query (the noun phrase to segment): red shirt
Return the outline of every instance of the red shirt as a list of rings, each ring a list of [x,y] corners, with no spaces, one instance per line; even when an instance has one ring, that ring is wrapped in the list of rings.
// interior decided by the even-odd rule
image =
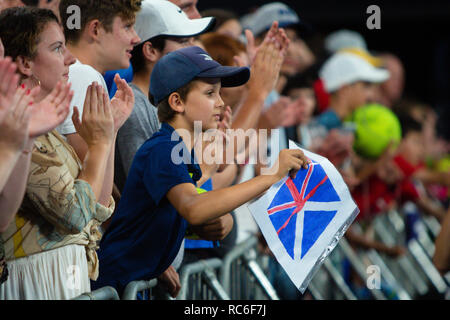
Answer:
[[[388,185],[376,175],[372,175],[368,180],[356,188],[351,192],[354,199],[360,210],[360,214],[357,217],[358,220],[372,218],[378,214],[384,212],[396,199],[401,203],[408,201],[415,201],[419,198],[419,194],[411,179],[412,174],[419,169],[423,167],[423,164],[415,166],[399,155],[394,158],[394,161],[404,175],[404,179],[400,181],[397,185]]]
[[[322,79],[318,79],[314,82],[313,86],[317,100],[317,105],[319,112],[320,113],[324,112],[327,108],[329,105],[330,99],[330,95],[326,92],[323,81]]]
[[[413,173],[422,168],[425,166],[423,163],[416,165],[414,165],[407,160],[401,155],[396,155],[393,160],[401,171],[402,171],[405,177],[409,179],[412,175]]]

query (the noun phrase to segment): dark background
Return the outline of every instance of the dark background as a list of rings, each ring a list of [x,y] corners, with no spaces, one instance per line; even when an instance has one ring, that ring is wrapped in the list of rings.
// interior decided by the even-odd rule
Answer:
[[[314,29],[314,35],[307,39],[314,50],[319,47],[323,38],[332,31],[344,28],[356,31],[363,35],[370,51],[386,51],[394,53],[402,60],[405,68],[405,96],[418,99],[431,105],[439,114],[439,132],[449,140],[450,100],[450,0],[409,1],[403,0],[380,1],[350,0],[334,1],[326,0],[300,1],[284,0],[283,2],[296,11],[300,18],[311,24]],[[231,10],[240,15],[247,13],[252,9],[273,1],[241,0],[199,0],[198,6],[199,10],[214,8],[222,8]],[[381,10],[381,30],[369,30],[366,26],[366,21],[370,15],[366,13],[367,7],[373,4],[378,5]]]

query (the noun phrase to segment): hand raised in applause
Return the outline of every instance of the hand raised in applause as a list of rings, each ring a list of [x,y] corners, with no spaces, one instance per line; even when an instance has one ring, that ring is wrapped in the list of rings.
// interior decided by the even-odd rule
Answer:
[[[85,141],[88,147],[100,145],[110,147],[114,138],[114,122],[110,100],[102,86],[100,86],[95,82],[88,87],[84,104],[82,119],[80,122],[78,108],[74,106],[74,112],[72,118],[75,127],[78,133]]]

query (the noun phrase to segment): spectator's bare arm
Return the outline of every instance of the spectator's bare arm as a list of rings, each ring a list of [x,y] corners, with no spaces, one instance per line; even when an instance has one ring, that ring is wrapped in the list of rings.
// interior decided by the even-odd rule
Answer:
[[[28,169],[31,157],[31,149],[35,139],[29,139],[28,130],[30,115],[29,105],[32,101],[32,97],[29,90],[22,88],[16,89],[18,79],[13,73],[10,62],[0,61],[0,72],[5,71],[0,77],[1,80],[5,79],[5,74],[7,74],[7,82],[1,81],[0,89],[0,199],[0,232],[3,232],[7,227],[17,211],[22,201],[26,185]],[[6,66],[6,70],[1,68]]]
[[[234,129],[240,128],[244,130],[256,127],[265,99],[274,88],[277,81],[282,63],[284,59],[285,52],[289,42],[285,36],[284,32],[274,24],[269,32],[264,41],[256,51],[255,57],[251,67],[251,76],[248,84],[249,92],[246,100],[235,117],[232,127]]]
[[[434,264],[441,274],[444,274],[450,270],[450,210],[448,210],[446,215],[441,225],[441,230],[435,242],[435,250],[433,258],[433,262]]]
[[[347,231],[345,235],[349,242],[354,245],[363,249],[375,249],[375,250],[386,254],[392,257],[397,257],[403,255],[406,251],[404,247],[400,246],[388,246],[383,243],[369,239],[365,236],[361,234],[354,232],[351,227]]]

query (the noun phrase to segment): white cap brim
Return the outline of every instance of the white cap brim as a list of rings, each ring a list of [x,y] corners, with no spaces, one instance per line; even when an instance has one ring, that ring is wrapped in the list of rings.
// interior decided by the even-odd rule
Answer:
[[[189,23],[183,24],[185,25],[180,25],[174,26],[166,31],[158,35],[181,37],[189,37],[196,36],[205,32],[212,28],[215,18],[211,17],[204,17],[206,18],[194,19],[190,20]]]
[[[361,75],[361,79],[358,80],[369,82],[372,83],[380,83],[385,81],[389,78],[390,74],[387,70],[372,68],[374,69],[369,72],[368,72],[363,75]]]
[[[215,17],[208,17],[197,19],[189,19],[185,13],[178,7],[169,1],[163,0],[144,0],[142,3],[141,8],[136,17],[135,29],[137,34],[140,38],[142,43],[158,36],[189,37],[198,35],[208,31],[214,26],[215,21]]]

